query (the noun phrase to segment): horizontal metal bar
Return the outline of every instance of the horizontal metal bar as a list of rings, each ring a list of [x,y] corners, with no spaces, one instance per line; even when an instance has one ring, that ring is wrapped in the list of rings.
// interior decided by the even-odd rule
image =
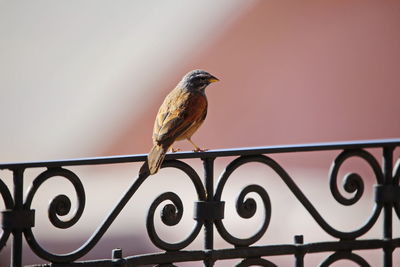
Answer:
[[[310,243],[299,245],[294,245],[290,244],[247,247],[227,249],[202,251],[191,251],[171,252],[156,254],[141,255],[128,257],[126,259],[128,263],[133,263],[133,265],[156,264],[166,263],[171,262],[196,261],[200,261],[209,258],[216,260],[239,259],[255,257],[273,256],[294,255],[299,250],[306,251],[306,254],[313,253],[328,252],[332,252],[340,250],[360,250],[379,249],[388,246],[395,247],[400,247],[400,238],[396,239],[388,240],[378,240],[380,239],[368,240],[338,241],[314,243]]]
[[[272,245],[237,248],[214,250],[204,250],[182,251],[155,253],[132,256],[124,258],[126,266],[133,266],[153,264],[174,263],[180,262],[201,261],[208,259],[218,260],[237,259],[256,257],[276,256],[289,255],[294,255],[299,250],[305,251],[307,255],[310,253],[333,252],[343,250],[366,250],[379,249],[387,247],[391,247],[395,248],[400,247],[400,238],[388,240],[371,239],[367,240],[339,241],[322,242],[302,244],[294,244]],[[32,266],[53,267],[61,266],[65,267],[86,266],[84,267],[92,266],[101,267],[115,266],[113,260],[104,260],[97,260],[71,263],[59,265],[55,263],[46,265],[34,265]]]
[[[345,142],[335,142],[317,143],[294,145],[283,145],[275,146],[255,147],[239,148],[216,150],[211,150],[203,152],[180,152],[167,154],[166,159],[204,158],[210,158],[234,156],[241,156],[280,153],[296,152],[319,151],[349,149],[392,147],[396,147],[400,146],[400,139],[382,139],[378,140],[369,140]],[[98,157],[74,159],[47,161],[33,162],[11,163],[6,163],[0,164],[0,169],[14,169],[25,168],[48,167],[87,165],[114,164],[122,163],[141,162],[146,160],[147,154],[139,154],[135,155],[125,155],[102,157]]]

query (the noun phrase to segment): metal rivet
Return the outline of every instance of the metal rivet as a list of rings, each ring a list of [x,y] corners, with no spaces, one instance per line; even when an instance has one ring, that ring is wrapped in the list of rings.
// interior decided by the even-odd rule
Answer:
[[[117,249],[113,249],[112,252],[112,259],[115,260],[122,259],[122,249],[120,248],[115,248]]]
[[[295,234],[294,239],[295,244],[302,244],[304,243],[304,239],[303,235],[296,235]]]

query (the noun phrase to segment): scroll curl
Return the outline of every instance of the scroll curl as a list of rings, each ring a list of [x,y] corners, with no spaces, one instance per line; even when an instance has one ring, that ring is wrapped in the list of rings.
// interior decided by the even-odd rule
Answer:
[[[170,243],[161,239],[157,233],[154,222],[155,211],[160,204],[166,201],[172,202],[172,204],[167,204],[162,208],[161,215],[161,219],[164,224],[169,226],[173,226],[179,223],[183,215],[184,210],[182,201],[178,195],[172,192],[165,192],[157,197],[150,206],[147,217],[147,222],[146,226],[148,234],[154,245],[161,249],[169,251],[174,251],[182,249],[189,245],[197,236],[199,233],[203,224],[201,221],[197,221],[192,231],[186,239],[176,243]],[[199,200],[206,200],[206,194],[200,178],[193,168],[181,161],[175,160],[171,161],[167,161],[163,163],[162,168],[170,167],[179,169],[185,173],[191,180],[195,187]]]
[[[358,157],[362,159],[367,162],[372,169],[375,175],[375,178],[378,184],[383,183],[383,175],[379,164],[375,158],[368,152],[364,150],[358,149],[356,150],[346,150],[339,154],[334,161],[331,168],[329,178],[330,176],[330,186],[331,192],[336,201],[342,204],[347,206],[352,205],[359,201],[362,196],[364,192],[364,183],[360,175],[356,173],[348,173],[344,179],[343,186],[346,192],[355,194],[351,197],[347,198],[340,193],[337,183],[339,170],[343,163],[348,159],[352,157]]]
[[[65,216],[70,212],[71,208],[71,201],[69,197],[62,194],[55,197],[50,203],[48,211],[48,215],[51,222],[55,227],[65,229],[70,227],[74,225],[80,218],[84,210],[86,198],[84,188],[79,178],[76,174],[69,170],[62,168],[52,168],[45,171],[38,176],[33,182],[33,184],[28,191],[28,194],[24,205],[27,210],[31,208],[32,201],[37,191],[44,182],[53,177],[62,177],[68,180],[73,186],[75,190],[77,197],[77,208],[73,215],[70,219],[64,220],[60,219],[60,216]]]
[[[228,242],[236,246],[248,246],[256,242],[264,235],[268,228],[271,216],[271,204],[269,196],[266,190],[259,185],[252,184],[245,187],[239,194],[236,204],[236,209],[239,215],[243,218],[248,219],[254,216],[257,210],[257,202],[251,197],[246,198],[248,194],[255,193],[259,195],[262,201],[264,208],[264,218],[261,226],[255,234],[248,238],[238,238],[229,233],[225,227],[222,219],[215,220],[215,224],[217,229],[221,236]],[[229,177],[237,168],[246,163],[257,161],[257,158],[242,157],[235,160],[228,165],[221,177],[219,181],[214,199],[217,201],[221,201],[222,192]]]

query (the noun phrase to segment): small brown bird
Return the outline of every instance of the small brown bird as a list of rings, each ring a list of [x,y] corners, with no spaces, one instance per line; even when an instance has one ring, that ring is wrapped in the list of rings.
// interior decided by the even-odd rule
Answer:
[[[216,77],[203,70],[193,70],[186,74],[174,89],[168,94],[160,107],[154,124],[153,135],[153,146],[148,156],[147,160],[140,170],[141,174],[145,173],[154,174],[158,171],[164,159],[166,153],[172,146],[175,141],[187,139],[195,147],[194,152],[204,151],[197,146],[191,139],[192,136],[201,125],[206,117],[207,113],[207,99],[205,93],[205,88],[211,83],[219,81]],[[173,152],[177,151],[172,148]]]

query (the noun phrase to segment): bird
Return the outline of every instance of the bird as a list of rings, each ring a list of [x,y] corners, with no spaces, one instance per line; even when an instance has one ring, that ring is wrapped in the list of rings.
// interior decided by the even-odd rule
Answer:
[[[208,103],[205,91],[206,87],[212,83],[219,81],[219,79],[204,70],[192,70],[187,73],[170,93],[165,98],[158,111],[154,124],[152,139],[153,145],[147,157],[147,159],[138,173],[152,175],[157,173],[164,159],[167,152],[172,148],[172,153],[178,151],[172,147],[175,141],[188,140],[194,147],[194,152],[200,152],[205,151],[195,144],[191,139],[192,136],[202,124],[206,117],[207,113]]]

